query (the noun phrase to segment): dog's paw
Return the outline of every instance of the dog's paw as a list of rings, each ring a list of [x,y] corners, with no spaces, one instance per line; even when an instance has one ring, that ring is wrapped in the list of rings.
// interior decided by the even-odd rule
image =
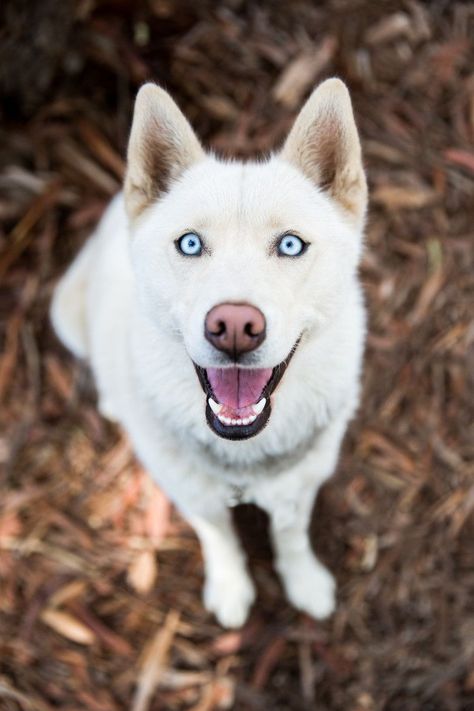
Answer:
[[[248,574],[244,571],[230,569],[224,575],[212,576],[207,577],[204,588],[204,604],[207,610],[215,615],[219,623],[225,628],[237,628],[242,626],[248,617],[249,610],[255,599],[255,588]]]
[[[297,556],[288,564],[279,566],[280,571],[289,601],[298,609],[307,613],[316,619],[323,619],[331,615],[335,608],[335,597],[336,585],[333,577],[325,567],[320,564],[312,554],[308,553],[303,556]]]

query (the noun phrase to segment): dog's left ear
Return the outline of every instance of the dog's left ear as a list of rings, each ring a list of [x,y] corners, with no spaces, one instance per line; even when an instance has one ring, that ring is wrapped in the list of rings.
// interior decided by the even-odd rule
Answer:
[[[195,162],[203,158],[205,154],[192,128],[176,104],[167,92],[155,84],[149,83],[141,87],[137,94],[127,156],[127,170],[124,187],[125,205],[130,219],[134,220],[154,201],[158,199],[183,172]]]
[[[328,192],[344,211],[354,225],[362,227],[367,205],[367,186],[361,156],[361,148],[348,89],[341,80],[333,78],[325,81],[317,87],[301,110],[285,143],[281,153],[281,157],[298,167],[315,185]]]

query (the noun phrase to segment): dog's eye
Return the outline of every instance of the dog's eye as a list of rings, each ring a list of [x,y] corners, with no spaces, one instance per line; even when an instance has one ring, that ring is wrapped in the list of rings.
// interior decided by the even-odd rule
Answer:
[[[203,248],[202,242],[200,238],[197,234],[193,233],[186,233],[177,240],[176,245],[178,250],[183,254],[187,256],[200,256],[202,252]]]
[[[300,256],[307,249],[307,244],[298,236],[291,234],[284,234],[277,245],[278,255],[292,257]]]

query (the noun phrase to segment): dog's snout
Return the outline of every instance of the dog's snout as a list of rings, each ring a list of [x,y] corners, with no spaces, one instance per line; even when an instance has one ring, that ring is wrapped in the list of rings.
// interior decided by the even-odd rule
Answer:
[[[222,303],[214,307],[208,312],[205,322],[205,337],[217,349],[226,353],[235,359],[242,354],[256,349],[265,339],[266,322],[263,314],[257,307],[247,304]]]

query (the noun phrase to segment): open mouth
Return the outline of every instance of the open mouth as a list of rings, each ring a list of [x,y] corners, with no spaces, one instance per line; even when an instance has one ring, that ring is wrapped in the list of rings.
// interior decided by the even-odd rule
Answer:
[[[218,435],[226,439],[241,440],[255,436],[266,426],[271,414],[271,396],[280,382],[296,348],[296,343],[288,357],[281,363],[273,368],[252,369],[235,366],[224,368],[203,368],[194,363],[202,387],[206,395],[206,420],[211,429]]]

